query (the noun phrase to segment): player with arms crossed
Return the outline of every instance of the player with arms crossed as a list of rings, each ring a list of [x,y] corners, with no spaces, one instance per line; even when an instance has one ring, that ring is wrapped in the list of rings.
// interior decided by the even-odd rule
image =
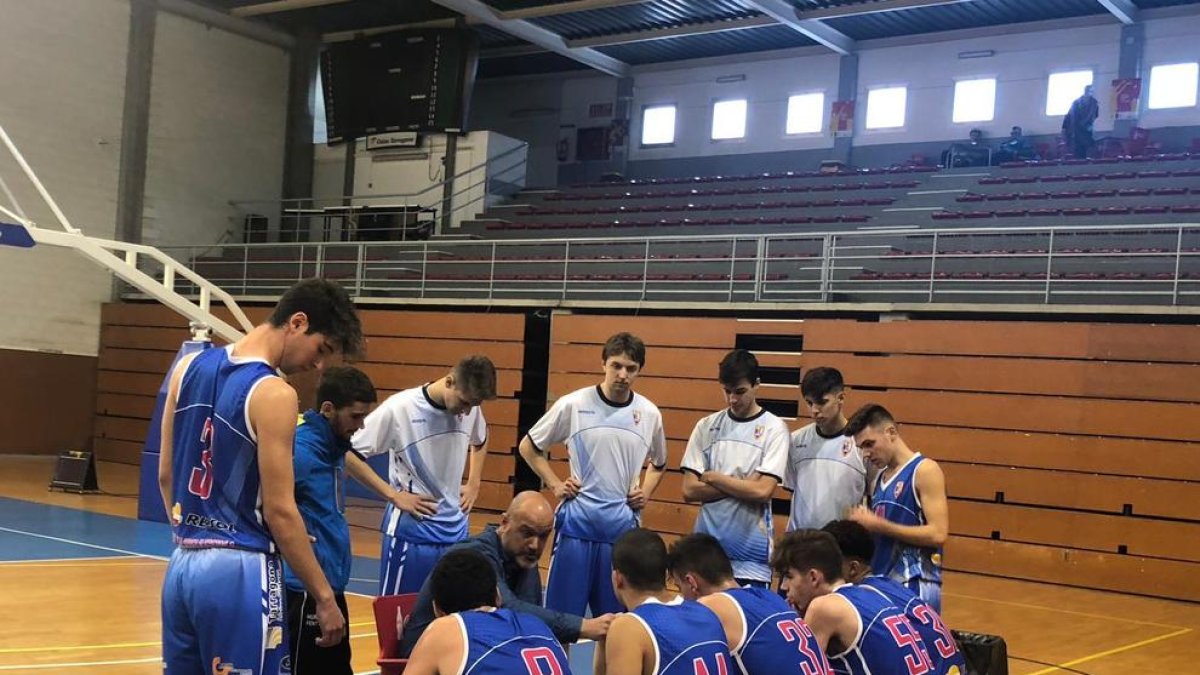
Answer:
[[[720,543],[712,535],[697,533],[680,538],[671,546],[668,561],[671,576],[685,599],[698,601],[713,611],[721,621],[732,656],[741,675],[775,675],[781,673],[794,673],[802,675],[831,675],[830,665],[811,630],[788,603],[774,592],[764,588],[739,586],[735,580],[733,568]]]
[[[875,535],[875,553],[871,566],[874,573],[891,578],[912,591],[936,611],[941,612],[942,548],[948,536],[948,510],[944,472],[935,461],[911,450],[900,435],[894,417],[881,405],[868,404],[855,413],[845,429],[846,436],[852,436],[871,462],[881,470],[874,483],[870,510],[860,506],[851,510],[847,516]]]
[[[392,488],[399,493],[388,503],[381,525],[383,536],[380,566],[379,595],[417,593],[437,560],[451,546],[468,536],[468,514],[477,496],[486,457],[487,426],[480,404],[496,397],[496,372],[487,356],[469,356],[462,359],[449,374],[433,382],[396,393],[379,405],[366,419],[363,429],[352,438],[353,448],[365,457],[389,452],[389,477]],[[374,470],[356,457],[348,456],[347,467],[353,477]],[[462,477],[470,457],[467,485],[462,485]]]
[[[162,593],[163,664],[166,675],[236,672],[274,675],[288,670],[284,583],[280,551],[313,600],[320,629],[319,646],[340,644],[346,623],[314,554],[294,497],[293,440],[299,410],[297,392],[275,373],[293,374],[320,368],[338,352],[351,355],[362,351],[362,328],[347,292],[334,282],[313,278],[293,285],[281,298],[268,319],[232,345],[207,350],[181,360],[171,373],[162,420],[158,476],[161,495],[171,522],[176,549],[167,568]]]
[[[631,389],[645,363],[646,350],[643,341],[627,332],[609,337],[602,350],[603,382],[560,397],[520,443],[520,454],[560,501],[556,514],[556,533],[546,591],[546,607],[579,616],[590,606],[593,616],[622,611],[611,586],[612,547],[617,538],[639,524],[640,512],[659,484],[667,462],[666,445],[660,412],[654,404]],[[559,442],[567,444],[571,475],[565,481],[557,475],[548,460],[548,450]],[[650,464],[639,487],[638,476],[648,460]]]

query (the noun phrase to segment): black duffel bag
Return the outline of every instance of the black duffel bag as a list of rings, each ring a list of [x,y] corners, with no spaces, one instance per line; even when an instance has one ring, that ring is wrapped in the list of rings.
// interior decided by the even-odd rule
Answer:
[[[1007,647],[1003,638],[999,636],[953,630],[952,633],[966,662],[967,668],[966,675],[1008,675],[1008,662]]]

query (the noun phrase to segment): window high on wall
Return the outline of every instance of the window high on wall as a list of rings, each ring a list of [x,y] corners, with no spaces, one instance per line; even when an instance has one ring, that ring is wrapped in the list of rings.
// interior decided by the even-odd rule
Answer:
[[[649,106],[643,109],[641,137],[642,146],[667,145],[674,143],[675,139],[676,115],[676,106],[672,104]]]
[[[1053,73],[1048,78],[1046,116],[1061,116],[1066,114],[1074,101],[1082,95],[1086,86],[1093,84],[1094,74],[1091,70],[1073,71]]]
[[[1150,74],[1148,108],[1155,109],[1194,107],[1197,103],[1198,76],[1200,78],[1200,63],[1188,63],[1166,64],[1151,67]]]
[[[982,78],[980,79],[960,80],[955,83],[952,121],[956,123],[980,122],[993,121],[995,113],[996,89],[996,78]]]
[[[786,124],[786,134],[816,133],[822,131],[824,104],[824,93],[810,93],[790,96],[788,102]]]
[[[907,87],[889,87],[868,90],[866,124],[866,129],[881,129],[900,128],[904,126],[906,118]]]
[[[746,133],[747,103],[744,99],[718,101],[714,103],[713,108],[711,135],[711,140],[728,140],[745,138]]]

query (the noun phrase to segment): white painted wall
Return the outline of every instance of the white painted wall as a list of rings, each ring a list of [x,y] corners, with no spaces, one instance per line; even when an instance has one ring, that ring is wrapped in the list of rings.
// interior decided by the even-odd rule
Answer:
[[[1148,98],[1149,75],[1151,67],[1162,64],[1200,61],[1200,46],[1196,43],[1200,32],[1200,13],[1190,16],[1181,16],[1170,19],[1154,19],[1146,22],[1144,26],[1145,47],[1142,72],[1143,84],[1142,105],[1144,110],[1138,125],[1149,128],[1200,125],[1200,107],[1157,110],[1144,109]]]
[[[124,0],[0,0],[0,121],[75,226],[91,235],[110,238],[115,231],[116,201],[130,5]],[[94,356],[97,352],[100,303],[110,298],[110,275],[73,252],[39,247],[28,250],[0,247],[0,348],[57,351]],[[47,227],[58,227],[5,152],[0,152],[0,171],[31,218]]]
[[[143,232],[146,243],[161,245],[215,243],[227,230],[240,231],[240,211],[227,203],[232,199],[278,200],[281,196],[285,145],[289,56],[283,49],[160,11],[156,30]],[[263,205],[262,211],[275,214],[279,207]]]

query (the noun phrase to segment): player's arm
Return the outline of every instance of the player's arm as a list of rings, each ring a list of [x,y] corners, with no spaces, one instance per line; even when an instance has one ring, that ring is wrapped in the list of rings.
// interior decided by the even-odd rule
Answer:
[[[622,614],[614,620],[604,644],[603,657],[596,657],[599,667],[596,671],[597,675],[608,673],[612,675],[631,675],[637,673],[652,675],[653,663],[650,637],[637,619],[628,614]]]
[[[695,503],[708,503],[724,499],[727,495],[714,487],[701,481],[700,474],[688,468],[683,468],[682,493],[686,502]]]
[[[473,507],[478,497],[482,476],[488,452],[486,439],[480,445],[471,445],[469,449],[469,461],[467,481],[460,491],[460,498],[461,510],[467,514]]]
[[[316,642],[321,646],[329,646],[340,642],[345,633],[345,620],[336,604],[334,594],[315,557],[294,497],[293,444],[298,401],[295,390],[281,379],[272,377],[263,380],[253,393],[249,407],[249,421],[258,438],[258,458],[264,515],[273,538],[286,560],[317,604],[317,615],[322,635]]]
[[[560,499],[572,498],[578,494],[579,486],[578,482],[571,478],[565,481],[558,476],[551,466],[547,456],[534,443],[527,434],[522,440],[519,446],[520,455],[541,479],[545,485],[551,489],[556,497]]]
[[[714,612],[720,620],[726,636],[727,646],[732,650],[741,643],[743,630],[741,620],[737,609],[734,604],[734,600],[724,593],[712,593],[697,600]]]
[[[414,648],[404,671],[407,675],[449,675],[457,672],[464,658],[463,651],[466,646],[463,641],[457,618],[453,614],[434,620],[424,632]]]
[[[170,375],[167,394],[163,409],[160,428],[160,452],[158,468],[158,480],[160,492],[168,520],[172,525],[176,524],[173,512],[173,425],[180,384],[187,366],[197,355],[193,354],[182,358]]]
[[[346,471],[353,478],[402,511],[417,517],[437,514],[437,500],[427,495],[408,492],[395,488],[378,476],[364,459],[388,451],[397,441],[393,436],[395,427],[393,406],[386,401],[366,416],[363,429],[356,433],[351,440],[353,452],[346,455]]]
[[[868,531],[916,546],[928,548],[935,548],[943,546],[948,536],[948,509],[943,471],[933,460],[925,459],[917,468],[915,475],[915,488],[919,496],[926,523],[912,526],[898,524],[879,517],[869,510],[860,506],[853,510],[850,517],[864,526]]]
[[[653,417],[656,421],[654,429],[651,433],[649,451],[647,457],[647,465],[640,487],[635,481],[627,494],[627,504],[635,510],[641,510],[652,497],[661,482],[666,470],[667,460],[667,454],[665,434],[658,414]]]
[[[736,478],[712,470],[703,472],[699,479],[703,483],[729,496],[746,501],[764,502],[770,499],[779,481],[777,477],[756,472],[747,478]]]
[[[834,594],[830,594],[813,599],[805,612],[804,621],[811,629],[822,650],[828,655],[831,640],[836,637],[841,646],[853,645],[857,638],[858,624],[856,612],[845,599]]]
[[[701,481],[700,476],[710,468],[704,449],[710,445],[706,437],[707,417],[696,424],[688,440],[681,463],[682,479],[682,493],[686,502],[695,503],[706,503],[718,501],[727,496],[716,488]]]

